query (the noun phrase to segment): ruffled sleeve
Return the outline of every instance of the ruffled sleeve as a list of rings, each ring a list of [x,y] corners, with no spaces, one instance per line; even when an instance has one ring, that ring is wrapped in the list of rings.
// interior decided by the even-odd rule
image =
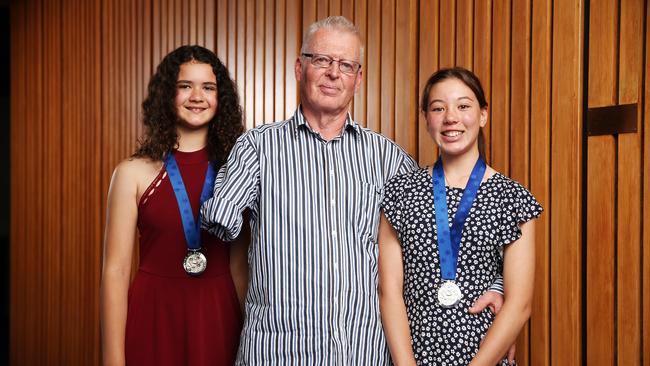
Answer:
[[[389,222],[398,233],[403,230],[404,221],[403,206],[402,204],[408,173],[394,176],[384,187],[384,195],[381,206],[386,217]]]
[[[517,182],[510,181],[506,189],[502,192],[500,236],[499,241],[500,245],[507,245],[519,239],[522,235],[520,225],[540,216],[543,210],[542,206],[528,190]]]

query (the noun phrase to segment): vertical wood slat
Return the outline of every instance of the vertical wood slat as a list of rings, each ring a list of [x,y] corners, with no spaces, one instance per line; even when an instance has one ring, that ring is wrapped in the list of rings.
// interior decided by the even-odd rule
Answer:
[[[511,65],[510,112],[510,154],[509,158],[510,176],[523,185],[530,187],[530,123],[530,43],[531,37],[530,33],[531,25],[530,21],[531,11],[531,5],[529,0],[513,1],[512,6]],[[519,360],[530,360],[530,355],[529,343],[530,337],[529,323],[527,323],[520,333],[517,343],[517,356]]]
[[[309,25],[318,19],[317,0],[301,0],[302,6],[302,26],[299,39],[302,39],[302,37],[306,32]]]
[[[617,272],[617,339],[617,365],[641,365],[641,338],[642,316],[641,297],[642,289],[641,268],[641,198],[643,174],[642,169],[642,142],[640,133],[619,135],[618,156],[618,181],[624,183],[618,185]],[[620,8],[618,102],[622,104],[639,102],[643,75],[642,63],[643,41],[643,16],[644,0],[620,1]],[[641,120],[642,115],[640,107],[637,120]]]
[[[297,82],[295,78],[294,67],[296,58],[299,56],[302,38],[302,34],[301,30],[303,26],[300,21],[300,14],[302,11],[301,2],[297,0],[286,0],[286,27],[285,50],[286,54],[285,65],[285,78],[286,82],[285,91],[285,118],[289,118],[294,112],[297,107],[299,98],[297,88]]]
[[[343,0],[329,0],[329,5],[328,3],[329,10],[327,16],[340,15],[342,15],[341,2]],[[327,3],[327,1],[320,0],[322,1],[320,2]]]
[[[287,24],[286,19],[286,0],[276,0],[275,5],[275,40],[273,45],[275,62],[274,70],[275,74],[274,79],[274,112],[272,120],[279,121],[287,118],[284,113],[285,95],[285,86],[288,82],[287,76],[291,78],[291,75],[286,75],[285,72],[287,61],[285,61],[286,33]]]
[[[312,22],[316,20],[324,18],[329,16],[330,14],[329,4],[329,0],[316,0],[316,17]],[[305,24],[302,25],[307,27],[309,23]]]
[[[380,97],[380,113],[379,117],[380,123],[380,133],[394,140],[395,126],[395,106],[394,102],[395,94],[395,44],[396,40],[395,35],[395,29],[396,23],[395,18],[396,8],[396,4],[395,0],[381,0],[381,30],[380,34],[381,40],[381,66],[380,87],[379,91]]]
[[[417,92],[416,88],[418,78],[417,71],[417,27],[417,2],[413,0],[402,2],[396,8],[395,52],[396,56],[395,61],[395,97],[393,102],[395,106],[395,119],[394,140],[410,154],[414,156],[417,152]]]
[[[245,21],[245,19],[255,19],[255,0],[245,0],[245,18],[239,20],[244,22],[245,26],[245,40],[244,53],[245,57],[244,78],[239,82],[243,82],[245,90],[242,104],[246,118],[246,127],[249,129],[255,126],[255,65],[255,21]]]
[[[455,60],[454,64],[472,70],[473,52],[474,46],[473,39],[474,35],[473,30],[474,21],[473,17],[474,13],[474,0],[458,0],[456,3],[456,25],[455,48]]]
[[[253,122],[253,126],[259,125],[263,123],[265,104],[264,92],[265,90],[265,7],[265,1],[254,1],[254,10],[252,11],[253,17],[247,19],[254,19],[253,24],[254,29],[253,38],[252,49],[254,60],[254,68],[252,72],[251,79],[253,82],[253,90],[254,96],[253,103],[254,109],[253,114],[254,118]]]
[[[12,121],[26,119],[28,112],[26,86],[31,85],[28,70],[32,68],[36,58],[29,54],[34,49],[20,46],[34,41],[28,31],[35,29],[40,24],[31,24],[37,16],[28,14],[29,5],[26,1],[11,5],[12,28],[10,36],[12,61],[10,65],[12,74],[11,81],[11,107],[10,111]],[[19,282],[20,269],[25,267],[25,262],[27,258],[27,251],[24,245],[18,245],[14,243],[26,243],[27,225],[20,226],[12,224],[10,235],[12,246],[10,253],[12,286],[10,286],[10,304],[12,311],[10,319],[10,336],[9,355],[11,364],[24,364],[28,361],[26,352],[22,352],[22,347],[29,342],[34,343],[32,329],[28,328],[26,312],[18,312],[13,309],[27,308],[26,302],[28,291],[24,283],[33,281],[33,275]],[[27,143],[26,124],[12,124],[11,132],[11,197],[11,214],[12,222],[27,223],[27,191],[26,187],[27,179]]]
[[[245,103],[247,95],[246,80],[246,64],[247,60],[246,55],[246,36],[247,28],[245,19],[247,18],[246,9],[246,1],[231,0],[229,4],[236,8],[236,15],[234,23],[236,24],[236,41],[233,46],[236,53],[236,67],[235,80],[237,85],[240,98],[240,103],[244,109],[247,107]],[[248,128],[252,124],[248,112],[245,111],[244,116],[246,125]],[[250,107],[246,109],[250,111]]]
[[[235,65],[233,64],[235,63],[229,64],[229,59],[231,51],[229,48],[229,38],[235,38],[234,36],[230,36],[228,31],[231,23],[234,23],[229,15],[231,5],[225,0],[207,0],[211,3],[218,1],[218,6],[215,8],[210,6],[211,12],[206,14],[207,19],[206,24],[207,34],[213,35],[205,38],[213,39],[216,44],[213,46],[206,43],[206,47],[213,50],[224,65],[227,65],[232,77]]]
[[[366,126],[368,119],[366,114],[367,106],[367,73],[366,73],[368,61],[367,48],[367,0],[356,0],[354,3],[354,7],[351,11],[355,15],[350,19],[359,29],[361,34],[365,52],[361,60],[362,68],[362,82],[358,91],[355,95],[353,105],[353,118],[364,126]]]
[[[67,131],[59,142],[60,146],[59,159],[63,162],[60,167],[62,184],[66,189],[58,193],[62,196],[62,212],[70,211],[63,217],[60,235],[62,242],[67,243],[71,250],[67,256],[63,256],[59,259],[61,268],[78,268],[78,258],[79,248],[74,248],[75,243],[79,243],[80,230],[71,229],[76,225],[78,208],[72,199],[71,192],[76,197],[82,197],[83,193],[79,191],[79,185],[69,177],[82,177],[78,169],[79,165],[76,157],[79,144],[74,142],[80,141],[75,124],[76,114],[71,101],[78,97],[70,86],[79,85],[77,79],[78,67],[75,72],[70,73],[71,63],[62,62],[57,69],[62,75],[66,74],[70,75],[57,81],[60,97],[57,102],[61,105],[61,110],[57,111],[60,119],[59,128]],[[60,295],[59,300],[52,301],[60,306],[59,317],[64,324],[70,324],[74,322],[80,322],[82,308],[77,304],[81,280],[71,280],[69,273],[64,270],[58,275],[60,283],[67,283],[68,285],[55,290]],[[73,25],[68,21],[67,17],[75,17],[71,8],[74,4],[69,1],[60,3],[58,16],[62,18],[64,26],[60,35],[62,42],[59,46],[61,54],[57,55],[57,60],[65,61],[72,49],[76,48]],[[61,354],[51,358],[63,360],[67,363],[75,362],[70,358],[68,347],[72,345],[78,345],[75,335],[69,327],[63,327],[59,336]],[[52,120],[57,121],[58,117]]]
[[[531,74],[531,115],[531,140],[530,165],[530,190],[545,209],[544,214],[537,220],[535,234],[536,260],[535,291],[530,323],[530,356],[528,361],[531,366],[550,366],[550,315],[550,296],[549,292],[550,284],[550,218],[553,214],[550,209],[550,133],[551,116],[550,112],[551,102],[551,54],[552,0],[532,1],[531,69],[536,71]]]
[[[587,363],[614,364],[616,349],[616,255],[616,195],[614,182],[616,174],[614,158],[616,154],[616,146],[612,136],[596,136],[588,139],[587,214],[586,272],[587,306],[585,310],[587,314],[586,321]],[[589,18],[589,76],[587,86],[589,107],[617,104],[616,79],[618,43],[616,38],[618,27],[618,17],[610,16],[617,8],[617,0],[596,1],[590,5]],[[588,301],[596,298],[599,301]]]
[[[105,206],[103,197],[105,197],[102,170],[102,163],[105,159],[105,148],[102,144],[102,132],[104,121],[102,111],[102,90],[101,83],[95,82],[102,79],[102,71],[105,65],[102,56],[102,48],[95,46],[92,55],[93,59],[89,64],[94,65],[91,76],[86,82],[90,85],[88,89],[93,91],[93,110],[90,116],[90,120],[94,120],[99,125],[94,128],[94,139],[95,143],[93,147],[95,170],[92,184],[95,188],[94,197],[91,202],[92,207],[100,207],[92,237],[97,239],[93,242],[102,243]],[[90,41],[94,45],[101,44],[102,24],[99,20],[101,16],[102,4],[101,0],[94,0],[91,15],[87,20],[93,30],[93,37]],[[100,324],[100,315],[97,306],[94,310],[93,335],[93,358],[91,363],[99,364],[101,359],[100,338],[101,331]],[[93,283],[97,284],[100,280],[99,270],[102,266],[102,246],[97,244],[94,248],[93,267],[97,280]],[[143,49],[150,50],[151,22],[149,18],[143,22],[146,30],[141,33],[145,38]],[[140,59],[145,70],[150,71],[150,52]],[[95,284],[92,288],[96,304],[100,304],[100,297]],[[151,4],[147,0],[145,10],[148,14]],[[141,105],[143,92],[139,92],[140,96],[138,106]]]
[[[591,1],[589,15],[589,50],[588,101],[589,107],[605,106],[616,104],[617,88],[616,80],[618,43],[617,37],[618,25],[618,0]]]
[[[196,9],[197,29],[196,44],[202,45],[209,49],[213,49],[215,45],[207,43],[209,42],[205,39],[207,34],[214,34],[213,30],[216,11],[214,7],[215,1],[213,0],[197,0]],[[221,62],[226,62],[225,57]]]
[[[419,66],[418,103],[421,103],[422,93],[428,79],[438,67],[439,52],[439,47],[438,38],[436,32],[439,26],[439,5],[438,0],[428,0],[420,2],[420,7],[419,11],[420,17],[419,41],[420,49],[418,62]],[[421,105],[418,105],[419,116],[418,127],[418,161],[421,166],[433,165],[436,159],[437,151],[435,144],[431,143],[431,139],[426,126],[426,121],[422,112]]]
[[[615,227],[610,223],[615,222],[616,198],[616,164],[615,160],[616,152],[616,143],[613,136],[596,136],[588,138],[588,159],[587,182],[599,182],[590,185],[587,190],[587,245],[586,250],[587,256],[585,265],[586,269],[586,299],[598,299],[598,301],[587,301],[586,313],[587,347],[587,364],[614,364],[615,346],[614,332],[615,326],[614,316],[615,312],[615,256],[614,243],[616,238]]]
[[[643,98],[644,102],[643,109],[643,122],[642,126],[643,136],[643,179],[642,234],[642,245],[643,249],[641,258],[643,266],[641,283],[642,287],[642,318],[643,324],[641,352],[642,364],[647,364],[650,359],[650,132],[649,128],[650,124],[650,87],[650,7],[646,4],[645,13],[645,37],[644,41],[645,55],[643,55],[645,64],[643,68]]]
[[[510,91],[510,72],[511,60],[509,56],[511,44],[511,0],[506,1],[497,1],[493,3],[492,66],[492,82],[489,87],[491,91],[491,108],[489,130],[491,138],[489,148],[491,152],[490,163],[496,170],[508,175],[510,171],[509,161],[510,151]]]
[[[475,1],[474,16],[475,21],[474,30],[474,41],[475,49],[473,53],[474,57],[473,62],[473,71],[478,76],[481,81],[488,103],[492,101],[490,88],[492,81],[492,77],[491,73],[492,67],[492,6],[493,2],[491,0]],[[487,147],[491,146],[490,130],[492,123],[491,117],[484,129],[485,141]],[[490,149],[486,148],[486,160],[491,163],[491,156]]]
[[[61,118],[62,104],[61,88],[62,52],[62,43],[67,40],[62,36],[68,32],[61,32],[64,27],[61,18],[63,3],[59,1],[44,2],[43,37],[43,59],[47,62],[42,66],[43,76],[44,98],[40,104],[42,108],[42,117],[39,122],[41,133],[39,141],[43,144],[40,157],[45,176],[54,178],[50,185],[44,185],[42,181],[37,181],[36,185],[43,207],[50,212],[61,212],[66,203],[61,196],[62,180],[60,175],[62,158],[60,149],[63,123]],[[40,219],[43,226],[41,241],[46,243],[43,258],[44,277],[41,290],[44,302],[50,305],[41,309],[43,332],[44,351],[41,356],[42,360],[63,358],[62,349],[70,340],[69,332],[64,331],[59,333],[61,324],[67,319],[61,316],[67,309],[66,299],[61,297],[59,285],[63,279],[63,269],[60,256],[61,248],[61,237],[60,228],[68,223],[70,219],[41,214]],[[48,343],[48,338],[55,341]],[[54,73],[59,75],[49,77]]]
[[[581,169],[582,154],[581,149],[582,123],[581,119],[583,71],[582,67],[583,51],[583,0],[572,2],[557,1],[553,3],[553,37],[552,64],[563,67],[553,67],[552,76],[552,100],[551,147],[551,181],[552,192],[549,210],[551,214],[551,253],[563,253],[551,256],[551,328],[551,365],[571,364],[578,365],[581,361],[582,326],[581,319],[581,277],[582,273],[581,217],[582,176]]]
[[[438,62],[440,68],[451,67],[455,65],[456,44],[455,40],[456,36],[456,0],[439,0],[439,16],[438,20],[439,26],[438,30],[439,44],[439,48],[438,52],[439,58]]]
[[[380,5],[376,3],[367,7],[367,39],[366,43],[367,65],[365,76],[367,88],[366,111],[366,126],[371,129],[377,131],[381,130],[380,108],[381,104],[380,98],[381,82],[380,76],[385,70],[382,69],[382,38],[381,34],[382,22],[382,13]]]
[[[43,144],[41,123],[43,119],[42,112],[45,108],[43,104],[46,92],[44,88],[43,77],[43,71],[37,60],[45,58],[44,52],[45,44],[43,37],[45,20],[42,18],[43,4],[33,2],[29,5],[36,7],[34,16],[29,24],[27,37],[37,46],[27,56],[27,62],[31,70],[26,75],[26,84],[38,86],[30,107],[25,111],[26,119],[32,121],[37,130],[32,132],[28,131],[25,132],[30,140],[39,144],[32,149],[26,148],[23,153],[26,162],[37,162],[29,165],[25,171],[24,182],[26,193],[24,204],[28,207],[35,207],[42,204],[40,196],[41,192],[36,185],[35,166],[40,168],[40,164],[43,160],[42,146]],[[39,325],[45,323],[40,307],[38,313],[31,316],[27,315],[25,322],[27,341],[31,338],[35,347],[44,351],[41,355],[27,354],[25,358],[25,363],[39,363],[43,361],[43,355],[48,353],[47,345],[44,341],[43,329]],[[43,273],[34,274],[30,281],[33,286],[26,293],[21,305],[26,307],[30,304],[41,304],[44,299],[42,295],[43,279]],[[25,243],[41,242],[42,238],[41,233],[27,229],[25,235]],[[41,215],[26,214],[25,221],[27,228],[41,224]],[[36,262],[40,269],[45,267],[44,256],[39,256]],[[28,255],[30,251],[25,251],[24,256]],[[27,262],[23,263],[25,269]]]
[[[264,107],[262,115],[262,122],[269,122],[274,120],[275,94],[275,83],[274,79],[275,73],[274,65],[275,57],[274,51],[275,33],[275,9],[276,5],[274,0],[265,0],[264,15],[263,17],[265,21],[264,42],[264,90],[262,98],[264,103]]]
[[[227,9],[227,31],[229,36],[227,38],[227,47],[228,47],[226,64],[230,72],[232,80],[238,79],[238,71],[239,63],[237,60],[238,55],[237,46],[239,43],[240,36],[238,33],[239,29],[237,25],[237,14],[238,8],[234,0],[218,0],[218,6],[222,12],[225,6]],[[237,82],[239,98],[243,98],[241,91],[241,83]]]

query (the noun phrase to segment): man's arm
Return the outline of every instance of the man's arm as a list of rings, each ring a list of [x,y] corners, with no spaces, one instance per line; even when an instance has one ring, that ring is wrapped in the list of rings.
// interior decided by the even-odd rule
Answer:
[[[240,137],[232,150],[227,161],[218,172],[215,182],[213,196],[201,206],[202,228],[224,240],[230,241],[234,240],[239,236],[243,222],[242,212],[247,208],[252,208],[259,195],[259,164],[256,150],[251,142],[250,132]]]

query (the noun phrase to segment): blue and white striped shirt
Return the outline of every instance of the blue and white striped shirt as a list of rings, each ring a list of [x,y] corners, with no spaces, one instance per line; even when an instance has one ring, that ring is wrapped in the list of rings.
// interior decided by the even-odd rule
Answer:
[[[240,137],[217,177],[213,197],[202,206],[203,227],[226,240],[231,240],[238,236],[243,222],[242,211],[250,208],[251,242],[249,250],[250,280],[246,303],[246,314],[237,361],[238,365],[290,364],[295,365],[385,365],[389,359],[380,317],[377,290],[378,283],[377,240],[380,209],[384,186],[393,176],[416,169],[418,165],[404,150],[386,137],[360,126],[348,116],[341,135],[330,141],[324,140],[308,126],[299,108],[291,119],[258,127]]]

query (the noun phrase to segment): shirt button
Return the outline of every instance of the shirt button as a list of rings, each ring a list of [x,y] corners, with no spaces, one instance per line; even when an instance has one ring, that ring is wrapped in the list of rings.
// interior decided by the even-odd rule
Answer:
[[[335,206],[335,200],[332,199],[330,202],[330,203],[332,207]]]
[[[337,233],[336,230],[332,230],[332,235],[335,236],[336,236]]]

